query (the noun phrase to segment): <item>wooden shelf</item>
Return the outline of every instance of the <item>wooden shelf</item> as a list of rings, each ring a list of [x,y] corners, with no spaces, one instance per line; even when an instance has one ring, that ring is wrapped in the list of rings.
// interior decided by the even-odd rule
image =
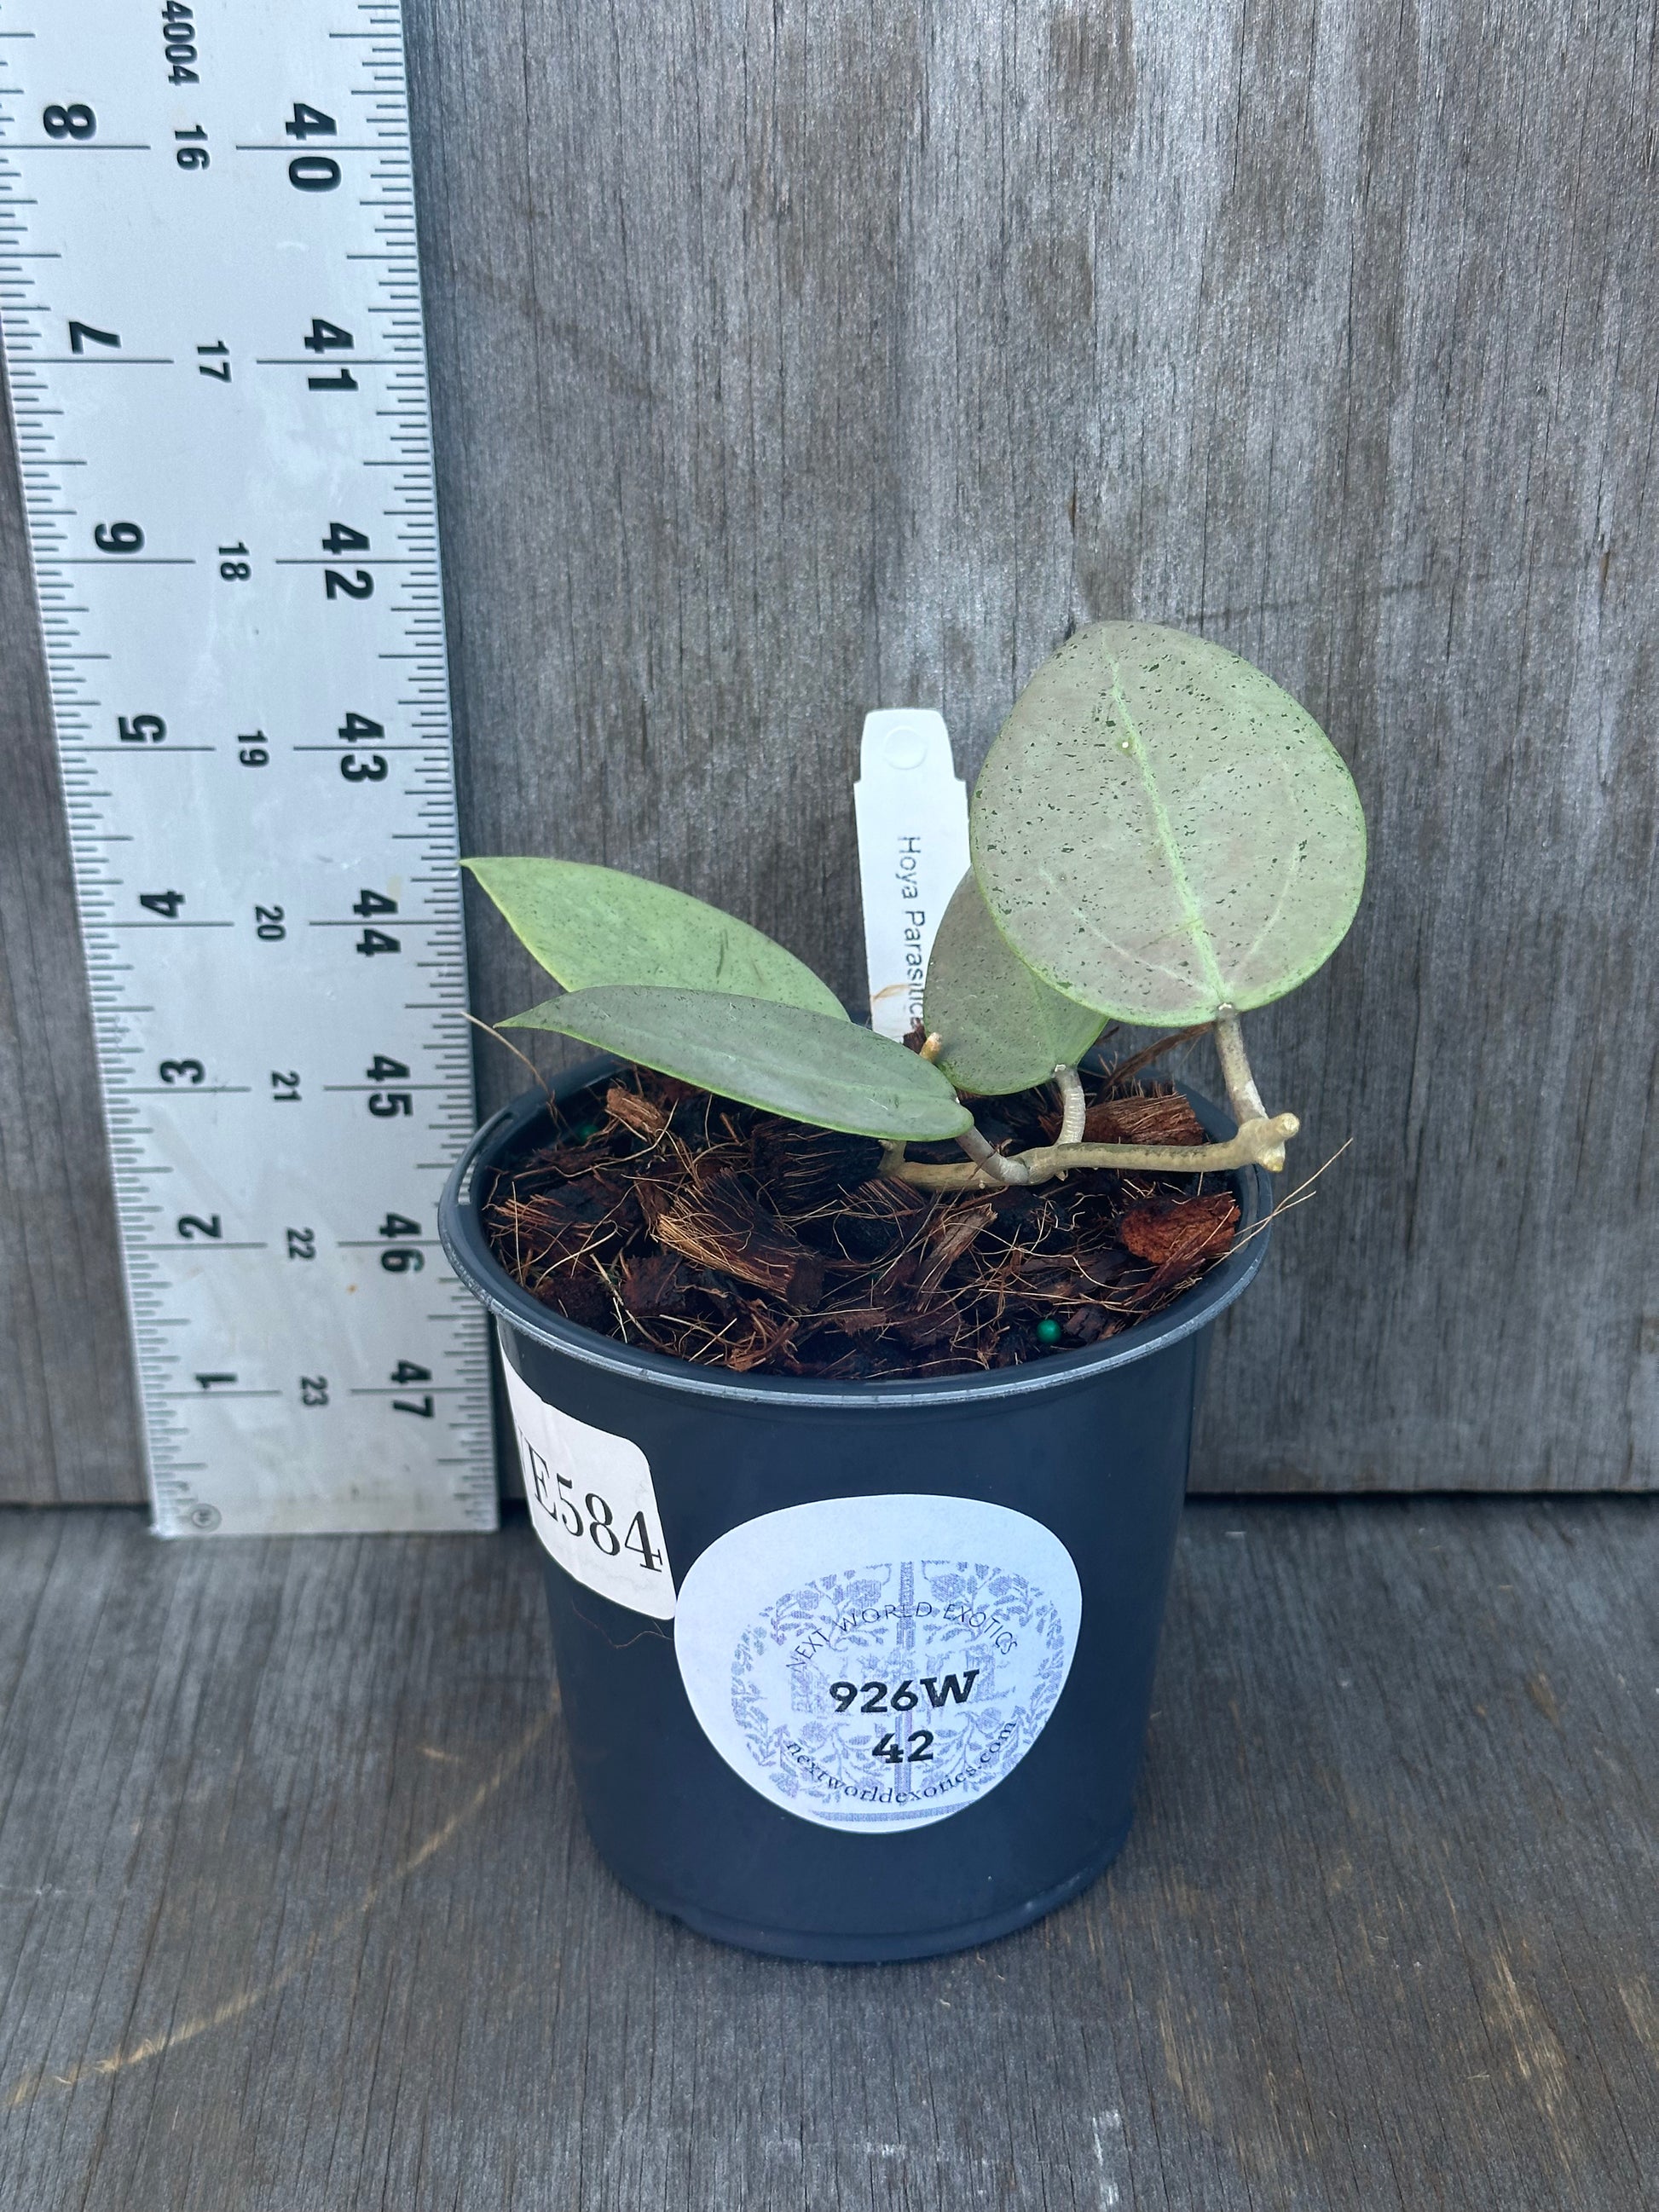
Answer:
[[[801,1968],[720,1950],[637,1905],[598,1865],[571,1803],[532,1540],[521,1522],[495,1538],[158,1544],[131,1512],[0,1516],[0,2203],[173,2212],[814,2212],[1102,2207],[1337,2212],[1626,2212],[1659,2201],[1659,1502],[1633,1500],[1200,1503],[1185,1520],[1136,1833],[1107,1880],[1046,1924],[973,1955],[896,1969]]]

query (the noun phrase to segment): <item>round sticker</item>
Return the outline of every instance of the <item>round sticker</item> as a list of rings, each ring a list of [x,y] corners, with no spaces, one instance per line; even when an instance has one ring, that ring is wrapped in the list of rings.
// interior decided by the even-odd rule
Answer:
[[[1080,1622],[1081,1591],[1073,1559],[1055,1534],[1026,1515],[981,1501],[921,1495],[841,1498],[783,1509],[732,1529],[697,1557],[680,1586],[674,1639],[684,1685],[698,1722],[728,1765],[760,1793],[805,1820],[877,1834],[926,1825],[960,1811],[1005,1780],[1048,1723],[1068,1674]]]

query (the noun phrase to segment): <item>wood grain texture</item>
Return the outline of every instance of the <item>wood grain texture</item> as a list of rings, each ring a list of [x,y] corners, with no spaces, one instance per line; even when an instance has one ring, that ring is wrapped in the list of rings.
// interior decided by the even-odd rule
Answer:
[[[0,2203],[98,2212],[939,2212],[1157,2208],[1157,2212],[1625,2212],[1659,2200],[1659,1504],[1621,1500],[1201,1503],[1185,1520],[1136,1828],[1115,1869],[1049,1923],[973,1954],[898,1968],[817,1968],[760,1960],[711,1946],[628,1898],[599,1865],[574,1814],[530,1536],[159,1546],[133,1514],[10,1516],[0,1547]]]
[[[1659,358],[1651,137],[1656,26],[1653,0],[1424,0],[1386,12],[1300,0],[986,0],[972,9],[765,8],[708,0],[406,0],[465,838],[474,852],[542,850],[651,872],[762,923],[853,995],[859,944],[850,787],[862,714],[877,704],[938,704],[973,768],[1023,680],[1075,622],[1115,614],[1172,620],[1241,649],[1311,707],[1353,767],[1373,829],[1373,882],[1353,937],[1316,983],[1251,1025],[1269,1102],[1302,1113],[1304,1170],[1354,1139],[1316,1202],[1287,1223],[1268,1279],[1225,1324],[1195,1476],[1209,1488],[1638,1487],[1659,1481],[1659,1293],[1653,1243],[1654,728],[1659,714],[1652,426]],[[499,1016],[542,993],[497,918],[472,911],[477,1011]],[[55,1079],[88,1110],[83,1017],[68,998],[53,1022]],[[488,1045],[480,1068],[492,1103],[521,1076]],[[85,1282],[46,1275],[30,1295],[73,1306]]]
[[[19,1504],[138,1501],[145,1493],[138,1412],[110,1175],[58,772],[24,528],[9,402],[0,389],[0,757],[5,763],[5,803],[0,806],[0,1498]]]
[[[1659,1279],[1654,1258],[1653,1025],[1641,1013],[1656,945],[1656,827],[1652,422],[1659,354],[1651,157],[1656,18],[1651,5],[1246,9],[1236,0],[867,9],[410,0],[428,279],[467,833],[475,850],[545,849],[658,873],[766,925],[854,995],[859,939],[849,785],[862,714],[877,704],[938,704],[976,766],[1022,680],[1076,622],[1115,614],[1170,619],[1243,650],[1313,708],[1355,769],[1373,830],[1373,882],[1352,939],[1316,982],[1251,1025],[1272,1100],[1304,1114],[1303,1171],[1354,1139],[1316,1203],[1285,1225],[1270,1277],[1225,1326],[1194,1478],[1209,1488],[1639,1486],[1659,1480]],[[479,1012],[526,1004],[536,984],[494,916],[473,917]],[[483,1066],[492,1097],[519,1079],[499,1055]]]

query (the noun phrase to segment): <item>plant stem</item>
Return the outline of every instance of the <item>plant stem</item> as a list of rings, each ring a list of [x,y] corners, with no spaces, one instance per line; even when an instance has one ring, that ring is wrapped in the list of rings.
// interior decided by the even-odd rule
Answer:
[[[990,1187],[994,1183],[1015,1180],[1037,1184],[1073,1169],[1104,1168],[1123,1172],[1206,1173],[1256,1164],[1266,1166],[1275,1152],[1282,1158],[1284,1144],[1300,1127],[1295,1115],[1286,1114],[1248,1121],[1235,1137],[1221,1143],[1185,1146],[1148,1146],[1111,1143],[1041,1146],[1011,1158],[985,1151],[996,1167],[988,1167],[970,1147],[967,1137],[957,1139],[976,1164],[935,1164],[898,1158],[889,1167],[884,1155],[883,1171],[921,1188],[954,1190]],[[997,1172],[998,1169],[1024,1169],[1018,1178]]]
[[[1061,1064],[1054,1072],[1062,1102],[1062,1119],[1056,1142],[1061,1146],[1076,1146],[1082,1139],[1086,1112],[1086,1103],[1083,1085],[1076,1066]]]
[[[1241,1133],[1249,1122],[1266,1121],[1266,1109],[1252,1073],[1243,1043],[1241,1020],[1237,1010],[1228,1005],[1218,1009],[1214,1026],[1215,1042],[1230,1103]],[[1282,1172],[1286,1161],[1282,1143],[1264,1152],[1259,1163],[1271,1173]]]
[[[1233,1007],[1224,1006],[1219,1009],[1212,1029],[1227,1092],[1236,1121],[1241,1124],[1248,1119],[1265,1117],[1266,1109],[1252,1073],[1243,1044],[1240,1018]]]
[[[1031,1171],[1022,1158],[1010,1158],[996,1152],[975,1127],[956,1139],[973,1164],[965,1170],[948,1166],[941,1172],[971,1183],[981,1176],[997,1184],[1024,1184],[1031,1180]],[[907,1164],[900,1172],[901,1180],[916,1181],[918,1169],[926,1164]]]
[[[1225,1006],[1218,1012],[1213,1030],[1227,1093],[1237,1126],[1236,1136],[1224,1142],[1197,1146],[1144,1146],[1079,1142],[1086,1115],[1084,1090],[1076,1066],[1057,1066],[1054,1072],[1062,1100],[1062,1118],[1057,1142],[1010,1156],[995,1152],[976,1127],[957,1139],[969,1159],[961,1165],[908,1161],[902,1144],[889,1144],[883,1151],[880,1173],[924,1188],[951,1191],[1043,1182],[1075,1169],[1103,1168],[1121,1172],[1204,1174],[1255,1164],[1277,1174],[1285,1167],[1285,1144],[1300,1128],[1295,1114],[1267,1115],[1245,1052],[1238,1013]]]

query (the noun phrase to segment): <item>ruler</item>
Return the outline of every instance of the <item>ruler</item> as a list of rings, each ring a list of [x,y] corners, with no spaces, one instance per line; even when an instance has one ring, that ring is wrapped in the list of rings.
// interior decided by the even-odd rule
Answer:
[[[489,1528],[496,1516],[483,1317],[446,1267],[434,1229],[441,1179],[473,1123],[447,672],[400,13],[374,0],[0,0],[0,274],[5,348],[94,1007],[158,1530],[216,1534]]]

